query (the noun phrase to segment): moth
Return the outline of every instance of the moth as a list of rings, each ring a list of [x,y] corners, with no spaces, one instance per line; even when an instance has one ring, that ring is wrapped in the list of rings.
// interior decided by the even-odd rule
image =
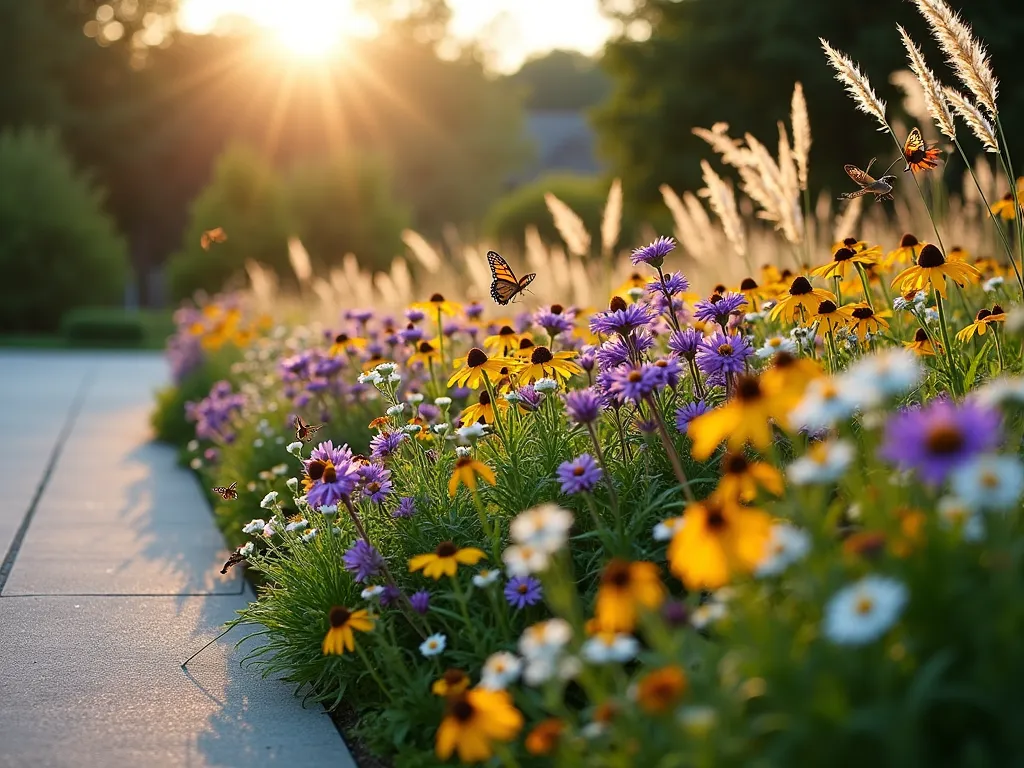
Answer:
[[[217,227],[201,233],[200,244],[203,250],[209,250],[212,243],[222,243],[227,240],[227,236],[222,227]]]
[[[241,552],[242,548],[241,547],[230,555],[229,559],[224,564],[220,572],[222,574],[227,574],[228,570],[238,564],[246,561],[246,557]]]
[[[876,180],[867,173],[876,159],[872,158],[866,169],[862,170],[854,165],[848,164],[844,166],[846,172],[854,182],[861,187],[857,191],[840,195],[839,200],[851,200],[869,194],[873,194],[876,200],[894,200],[892,194],[896,181],[896,177],[892,175],[885,175]]]

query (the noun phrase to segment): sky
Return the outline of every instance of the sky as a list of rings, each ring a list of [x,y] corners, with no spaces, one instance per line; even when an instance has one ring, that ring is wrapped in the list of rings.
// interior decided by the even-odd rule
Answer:
[[[590,54],[598,51],[614,29],[613,22],[599,14],[599,0],[448,0],[453,13],[451,32],[459,40],[481,39],[485,48],[493,53],[492,63],[499,71],[513,71],[529,56],[556,48],[575,49]],[[296,51],[303,51],[303,41],[327,40],[327,32],[355,35],[368,35],[367,25],[356,20],[347,9],[349,0],[182,0],[181,24],[187,31],[206,32],[211,30],[220,16],[234,14],[248,16],[261,25],[277,29]],[[306,7],[307,16],[294,13],[297,7]]]

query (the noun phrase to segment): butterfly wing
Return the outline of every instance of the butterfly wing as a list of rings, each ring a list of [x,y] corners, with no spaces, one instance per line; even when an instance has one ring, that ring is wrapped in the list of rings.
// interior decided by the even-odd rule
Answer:
[[[536,277],[536,273],[529,273],[520,278],[518,282],[521,290],[525,290],[533,281]]]
[[[491,297],[498,304],[503,306],[508,304],[514,296],[524,289],[518,282],[514,282],[502,279],[496,279],[492,282],[491,289]]]
[[[925,143],[919,128],[914,128],[909,135],[903,147],[903,153],[905,158],[909,160],[915,156],[915,153],[925,150]]]
[[[492,276],[491,293],[492,299],[500,305],[504,306],[532,280],[534,276],[528,275],[523,278],[527,282],[522,284],[516,277],[514,272],[503,257],[495,251],[488,251],[487,256]]]
[[[846,172],[853,181],[862,187],[864,187],[874,183],[874,179],[855,165],[848,164],[844,166]]]
[[[246,557],[242,555],[240,550],[237,550],[231,554],[228,560],[224,564],[220,572],[222,574],[226,574],[230,568],[238,564],[246,561]]]
[[[855,199],[861,197],[870,193],[869,189],[863,188],[854,192],[846,193],[841,194],[838,199],[843,200],[850,200]]]

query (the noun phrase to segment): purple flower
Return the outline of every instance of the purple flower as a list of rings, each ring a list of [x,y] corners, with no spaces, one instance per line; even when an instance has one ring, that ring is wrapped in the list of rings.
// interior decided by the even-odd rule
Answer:
[[[425,313],[418,309],[414,309],[410,308],[405,311],[405,318],[411,323],[415,324],[420,322],[425,318]]]
[[[690,422],[711,410],[702,399],[693,402],[685,404],[677,410],[675,415],[677,428],[681,433],[686,434]]]
[[[975,456],[997,446],[1002,438],[999,413],[976,403],[967,402],[957,405],[945,399],[937,399],[924,406],[893,415],[887,423],[880,455],[904,469],[915,469],[924,481],[930,484],[939,484],[956,468]]]
[[[638,366],[623,365],[609,371],[607,379],[609,392],[621,402],[628,400],[638,403],[653,392],[661,382],[661,376],[653,365],[645,363]]]
[[[689,282],[681,272],[672,272],[664,274],[664,285],[660,279],[651,280],[646,287],[647,292],[652,295],[663,294],[667,292],[670,297],[686,291],[689,287]]]
[[[366,582],[380,573],[384,565],[384,560],[375,547],[363,539],[359,539],[343,554],[343,563],[346,570],[353,573],[356,582]]]
[[[693,360],[704,337],[701,332],[693,328],[685,328],[680,331],[673,333],[670,338],[668,343],[669,349],[684,358],[689,360]]]
[[[233,435],[231,424],[237,414],[241,412],[247,403],[244,395],[232,392],[232,385],[226,381],[220,381],[213,385],[208,396],[199,402],[186,404],[186,419],[196,422],[196,438],[230,442]]]
[[[406,438],[406,433],[396,431],[394,432],[383,432],[373,437],[370,442],[371,458],[380,459],[392,456],[398,449],[403,440]]]
[[[311,453],[311,459],[304,462],[307,474],[313,483],[307,494],[307,500],[311,507],[318,509],[323,506],[336,505],[344,498],[349,497],[355,488],[359,477],[359,467],[352,462],[352,455],[347,445],[335,449],[330,440],[317,446]]]
[[[694,306],[694,317],[704,322],[714,322],[723,326],[727,324],[732,314],[748,303],[744,295],[737,293],[728,293],[722,295],[715,293],[709,299],[698,301]]]
[[[532,606],[540,601],[542,597],[542,587],[540,581],[531,576],[514,576],[505,584],[504,595],[509,605],[520,610],[528,606]]]
[[[381,592],[378,599],[382,607],[386,607],[397,601],[401,595],[401,591],[396,586],[390,585],[385,585],[383,592]]]
[[[610,309],[604,312],[594,314],[590,321],[590,328],[593,333],[608,335],[614,334],[625,335],[642,328],[646,328],[656,319],[656,315],[652,308],[645,304],[638,303],[627,305],[617,297],[612,300]]]
[[[553,338],[559,334],[565,332],[572,330],[574,326],[573,317],[560,305],[556,304],[548,308],[538,310],[533,317],[533,322],[538,325],[544,328],[549,337]]]
[[[422,615],[427,613],[429,609],[430,599],[430,593],[425,590],[420,590],[411,595],[409,599],[413,609],[418,613]]]
[[[543,398],[543,394],[536,391],[532,383],[517,388],[516,393],[519,399],[517,404],[524,409],[531,412],[535,411],[539,408]]]
[[[411,323],[407,327],[398,333],[398,338],[405,343],[410,344],[416,344],[424,338],[424,334],[422,330]]]
[[[600,481],[603,473],[601,468],[589,454],[584,453],[572,461],[562,463],[556,471],[556,475],[561,484],[561,492],[567,494],[575,494],[583,492],[590,492]]]
[[[419,416],[427,422],[432,423],[437,420],[441,413],[441,411],[439,407],[431,403],[421,403],[417,409]]]
[[[702,341],[696,356],[696,361],[701,370],[707,374],[719,372],[736,374],[744,371],[746,367],[746,358],[754,353],[752,346],[739,334],[727,336],[721,333],[717,333]]]
[[[584,371],[588,372],[592,371],[596,363],[596,356],[597,348],[592,345],[588,345],[582,349],[576,360],[576,361]]]
[[[594,423],[598,419],[602,404],[601,396],[592,388],[584,388],[586,389],[574,390],[566,393],[564,397],[565,406],[569,419],[576,424],[586,425]]]
[[[674,355],[669,355],[658,359],[653,362],[654,367],[656,368],[662,380],[660,386],[676,387],[682,374],[682,370],[680,365],[678,356]]]
[[[599,365],[603,369],[613,368],[631,360],[631,350],[623,338],[617,337],[603,343],[598,349],[596,354]],[[641,355],[655,345],[652,335],[645,329],[634,334],[630,337],[637,354]]]
[[[362,493],[376,503],[381,503],[393,489],[390,470],[375,464],[361,466],[359,473],[362,483]]]
[[[477,319],[484,313],[484,306],[477,302],[473,302],[465,307],[464,311],[467,318],[472,319]]]
[[[392,513],[392,518],[410,518],[416,513],[415,502],[415,498],[406,496],[400,499],[397,507]]]
[[[648,245],[634,250],[631,256],[631,261],[633,265],[638,265],[644,263],[657,268],[661,267],[664,262],[664,257],[675,248],[675,240],[669,237],[660,237]]]

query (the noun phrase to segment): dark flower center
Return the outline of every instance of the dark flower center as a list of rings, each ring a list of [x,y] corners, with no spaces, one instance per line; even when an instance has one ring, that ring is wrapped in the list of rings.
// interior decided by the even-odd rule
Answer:
[[[724,356],[728,356],[733,354],[734,350],[731,344],[725,343],[719,346],[717,351],[719,355]]]
[[[488,357],[483,351],[478,348],[472,348],[467,355],[467,364],[469,367],[476,368],[482,366],[488,361]]]
[[[618,560],[614,560],[608,564],[602,577],[602,583],[621,589],[627,588],[631,581],[631,573],[628,563]]]
[[[452,717],[461,723],[466,723],[473,719],[475,713],[475,709],[471,703],[465,698],[461,698],[452,704],[450,711]]]
[[[427,354],[433,351],[433,347],[429,342],[423,341],[418,345],[418,351],[423,354]]]
[[[629,382],[634,383],[640,382],[643,377],[642,372],[638,370],[634,370],[629,373],[627,378]]]
[[[499,329],[498,335],[503,336],[514,335],[515,333],[514,329],[508,325],[504,325]]]
[[[459,685],[467,681],[467,675],[462,670],[456,669],[448,669],[442,676],[442,678],[450,687]]]
[[[725,529],[728,524],[720,507],[709,505],[706,520],[706,524],[707,528],[716,533]]]
[[[351,616],[351,613],[346,607],[336,606],[330,609],[329,616],[329,621],[332,628],[336,628],[343,627],[349,620]]]
[[[525,595],[529,589],[529,585],[526,583],[522,583],[516,587],[517,591],[520,595]]]
[[[872,309],[869,307],[858,307],[852,311],[853,317],[859,320],[863,320],[871,318],[874,314]]]
[[[833,313],[837,311],[837,305],[830,300],[825,299],[819,304],[817,312],[820,315],[825,315]]]
[[[976,322],[982,321],[992,315],[991,311],[987,309],[982,309],[977,312],[976,318]]]
[[[955,454],[961,450],[964,444],[964,436],[957,425],[949,423],[939,423],[929,429],[926,438],[926,445],[931,453],[939,455],[948,455]]]
[[[458,551],[457,547],[451,541],[447,541],[440,543],[436,549],[435,553],[438,557],[445,558],[453,557]]]
[[[922,250],[918,257],[917,263],[919,267],[926,268],[933,268],[942,266],[945,262],[945,258],[939,248],[931,244],[927,244]]]
[[[789,291],[791,295],[796,296],[810,294],[812,291],[812,286],[805,276],[798,276],[793,282]]]
[[[749,376],[745,376],[741,375],[737,380],[736,385],[736,397],[743,402],[753,402],[759,400],[762,395],[760,384],[757,378]]]
[[[787,280],[792,277],[792,271],[787,268],[781,272],[780,276],[782,280]]]
[[[323,482],[329,484],[337,481],[337,472],[333,464],[328,463],[323,470],[322,477]]]
[[[715,294],[719,294],[720,296],[727,291],[727,287],[723,284],[719,284],[715,286],[714,291]]]
[[[441,303],[445,301],[444,297],[439,293],[434,293],[430,298],[430,303]]]
[[[744,455],[736,453],[726,455],[723,461],[723,469],[725,474],[745,474],[750,464]]]
[[[928,337],[926,332],[921,327],[915,332],[915,342],[922,343],[928,341]]]
[[[900,248],[910,248],[919,245],[918,239],[912,234],[907,233],[902,236],[900,243]]]
[[[455,463],[456,469],[460,469],[472,465],[473,461],[472,457],[466,456],[462,456],[457,459]]]
[[[323,475],[326,467],[326,463],[320,460],[311,460],[307,468],[307,475],[313,480],[319,480]]]
[[[553,304],[550,308],[550,312],[555,315],[559,315],[563,314],[564,310],[563,306],[559,304]]]
[[[480,404],[486,406],[491,404],[491,399],[489,395],[486,391],[480,392],[479,401]]]
[[[853,250],[847,247],[844,247],[837,250],[834,254],[834,261],[839,262],[845,261],[853,258],[856,254]]]
[[[843,244],[848,248],[851,248],[857,245],[858,241],[855,237],[848,237],[843,240]]]
[[[531,362],[535,364],[544,364],[552,361],[554,358],[551,352],[545,347],[539,346],[531,353]]]
[[[716,291],[716,292],[712,294],[709,298],[709,302],[713,303],[717,303],[722,301],[723,297],[720,293]]]
[[[380,491],[381,486],[378,482],[372,482],[366,485],[366,490],[372,495]]]
[[[758,286],[757,282],[753,279],[748,277],[742,280],[740,284],[740,291],[749,291],[756,290]]]
[[[347,334],[343,333],[339,333],[335,338],[335,343],[340,344],[347,342],[351,338]]]
[[[524,338],[520,340],[519,349],[522,350],[531,348],[535,346],[533,342],[530,339]]]
[[[573,475],[578,477],[583,475],[586,471],[584,466],[578,465],[573,468]]]
[[[797,358],[789,352],[783,350],[778,352],[777,352],[773,359],[773,364],[775,368],[786,369],[796,364]]]
[[[1013,200],[1013,194],[1011,193],[1007,193],[1002,197],[1002,201],[1007,202],[1012,202]]]
[[[996,315],[1003,314],[1005,310],[1001,306],[997,304],[993,306],[991,314]]]
[[[618,296],[613,296],[609,303],[609,309],[612,311],[624,311],[627,307],[626,302],[622,298]]]

